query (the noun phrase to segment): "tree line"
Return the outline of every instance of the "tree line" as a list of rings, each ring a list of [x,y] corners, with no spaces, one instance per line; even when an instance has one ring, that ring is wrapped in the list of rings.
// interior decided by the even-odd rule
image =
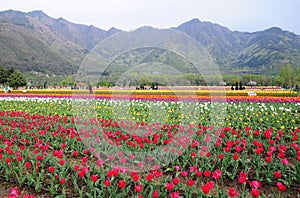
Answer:
[[[4,87],[8,86],[15,89],[19,87],[25,86],[27,85],[27,81],[23,74],[18,71],[15,69],[11,67],[10,68],[6,68],[0,67],[0,85]]]
[[[126,86],[138,86],[143,84],[149,86],[150,86],[154,83],[158,83],[160,85],[165,85],[170,86],[174,85],[179,86],[232,86],[236,88],[236,84],[241,84],[244,86],[273,86],[280,87],[288,89],[294,88],[298,85],[300,85],[300,68],[293,69],[290,64],[288,64],[281,68],[279,74],[272,76],[273,75],[253,74],[235,75],[231,74],[215,75],[208,75],[204,76],[197,74],[187,74],[175,75],[161,74],[157,75],[153,74],[145,74],[142,76],[138,74],[131,73],[133,74],[128,75],[126,79],[120,79],[115,76],[113,78],[109,76],[105,76],[99,79],[99,81],[94,83],[95,86]]]
[[[92,86],[103,87],[110,87],[117,86],[130,87],[134,86],[139,88],[141,85],[150,86],[156,85],[157,86],[231,86],[236,88],[236,84],[240,83],[244,86],[274,86],[286,88],[288,89],[293,88],[300,84],[300,68],[293,69],[289,63],[283,67],[281,69],[278,75],[274,76],[268,75],[254,75],[250,74],[238,75],[227,74],[219,75],[212,75],[202,76],[198,74],[182,74],[178,75],[162,74],[156,74],[150,73],[141,75],[137,73],[132,73],[121,79],[117,76],[111,76],[107,75],[96,78],[98,81],[87,83]],[[29,85],[33,86],[35,85],[41,85],[38,87],[46,88],[51,85],[60,86],[67,86],[76,87],[75,78],[74,74],[62,77],[57,76],[59,81],[55,82],[48,78],[44,78],[35,83],[36,79],[33,75],[29,83],[28,84],[25,76],[14,68],[6,68],[0,67],[0,86],[9,86],[14,89],[18,87]]]

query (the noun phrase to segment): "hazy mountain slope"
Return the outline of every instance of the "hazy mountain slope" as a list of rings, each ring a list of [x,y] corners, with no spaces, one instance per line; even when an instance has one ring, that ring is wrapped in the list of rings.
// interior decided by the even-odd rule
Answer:
[[[263,72],[270,71],[272,65],[277,71],[288,62],[291,62],[294,67],[300,67],[300,36],[290,32],[281,30],[280,28],[271,28],[263,31],[251,33],[232,31],[225,27],[208,22],[202,22],[198,19],[194,19],[185,23],[176,28],[176,29],[189,35],[195,39],[206,48],[215,59],[215,62],[219,65],[221,69],[236,68],[243,68],[247,67],[257,71]]]
[[[35,71],[59,74],[66,73],[73,73],[76,71],[85,55],[90,49],[102,40],[119,31],[116,29],[112,29],[109,31],[105,31],[95,27],[75,24],[62,19],[54,19],[39,11],[27,13],[9,10],[9,11],[0,12],[0,65],[7,67],[12,66],[24,71]]]
[[[11,10],[0,12],[0,65],[7,67],[12,66],[17,68],[24,72],[35,71],[50,74],[68,74],[76,72],[86,54],[96,45],[106,38],[120,31],[116,28],[112,28],[108,31],[103,30],[96,27],[72,23],[62,18],[55,19],[47,15],[41,11],[35,11],[27,13]],[[277,73],[286,63],[290,63],[294,67],[300,67],[300,36],[288,31],[284,31],[279,28],[272,28],[262,31],[250,33],[234,31],[220,25],[208,22],[202,22],[196,18],[180,25],[176,29],[185,33],[192,37],[207,49],[215,62],[224,73],[234,70],[238,70],[246,72],[270,74]],[[157,60],[164,60],[163,55]]]

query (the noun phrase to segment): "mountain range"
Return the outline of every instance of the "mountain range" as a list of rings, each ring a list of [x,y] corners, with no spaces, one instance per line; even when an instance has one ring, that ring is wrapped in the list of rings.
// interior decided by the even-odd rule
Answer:
[[[0,66],[9,67],[14,67],[23,72],[35,72],[47,74],[65,75],[75,73],[83,59],[90,50],[101,41],[122,30],[114,28],[106,31],[96,27],[72,23],[62,18],[54,19],[41,11],[23,12],[10,10],[0,12]],[[232,31],[226,27],[209,22],[203,22],[198,19],[193,19],[173,28],[187,34],[200,43],[210,54],[220,69],[224,73],[236,72],[245,73],[249,72],[253,73],[274,75],[279,72],[281,67],[290,62],[293,68],[300,67],[300,36],[294,33],[275,27],[252,33],[248,32]]]

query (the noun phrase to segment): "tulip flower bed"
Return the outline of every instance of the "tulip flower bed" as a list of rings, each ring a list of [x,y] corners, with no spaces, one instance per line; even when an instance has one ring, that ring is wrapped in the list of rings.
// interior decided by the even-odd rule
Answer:
[[[52,94],[44,94],[46,93],[34,94],[27,93],[19,94],[14,93],[12,94],[7,93],[5,94],[0,94],[0,98],[4,99],[7,98],[72,98],[76,97],[80,98],[103,99],[108,99],[137,100],[160,101],[189,101],[208,102],[212,100],[217,101],[217,100],[222,101],[226,100],[228,102],[296,102],[300,103],[300,96],[288,97],[284,96],[278,97],[280,96],[254,96],[256,97],[248,96],[231,96],[225,95],[225,92],[223,93],[224,95],[217,95],[207,96],[195,95],[194,92],[190,92],[183,94],[172,94],[174,95],[169,94],[165,95],[166,94],[140,94],[142,93],[136,94],[135,93],[129,94],[120,94],[122,93],[114,94]]]
[[[232,101],[223,102],[193,101],[140,100],[79,99],[75,103],[69,98],[8,97],[0,99],[0,196],[19,197],[57,196],[66,197],[259,197],[299,197],[300,193],[300,103],[296,101],[287,102],[283,99],[279,101],[249,102],[232,98]]]
[[[253,90],[251,89],[247,90],[236,90],[238,91],[231,90],[227,90],[223,87],[217,88],[219,89],[214,90],[214,87],[211,87],[211,90],[197,90],[193,89],[185,90],[177,89],[176,88],[170,90],[171,86],[169,89],[159,90],[126,90],[118,89],[96,90],[92,90],[95,95],[111,96],[109,95],[134,95],[138,96],[142,95],[151,96],[192,96],[190,95],[199,96],[224,96],[222,95],[231,96],[248,96],[248,92]],[[68,89],[64,90],[50,89],[48,90],[44,89],[36,90],[28,90],[24,93],[23,90],[12,90],[11,92],[12,94],[47,94],[62,95],[67,94],[65,95],[80,94],[89,94],[89,90],[72,90]],[[298,93],[296,91],[284,90],[268,91],[270,90],[254,90],[258,97],[259,96],[294,97],[298,96]],[[5,92],[2,90],[0,92],[2,94]]]
[[[268,90],[254,90],[250,89],[246,90],[240,90],[236,91],[232,90],[227,90],[223,87],[217,88],[219,87],[211,87],[211,90],[198,90],[192,88],[188,90],[176,89],[176,87],[170,90],[167,86],[165,89],[159,90],[137,90],[115,89],[97,90],[93,90],[93,93],[97,95],[129,95],[127,94],[134,95],[147,95],[162,96],[160,95],[169,96],[179,95],[181,96],[188,95],[188,96],[192,94],[196,96],[210,96],[212,95],[217,96],[221,95],[232,96],[247,96],[249,91],[253,91],[259,96],[269,96],[290,97],[294,97],[298,95],[297,91],[283,90],[270,91]],[[28,89],[25,93],[34,94],[62,94],[60,95],[67,94],[89,94],[89,90],[82,90],[60,89],[36,89],[32,90]],[[12,90],[11,93],[16,94],[24,94],[23,90]],[[4,91],[0,89],[0,93],[4,94]]]

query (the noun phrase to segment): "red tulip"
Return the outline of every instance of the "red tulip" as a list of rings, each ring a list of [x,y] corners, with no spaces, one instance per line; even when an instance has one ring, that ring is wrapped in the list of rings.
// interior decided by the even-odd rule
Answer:
[[[187,171],[183,171],[179,173],[182,175],[180,176],[187,177],[188,176],[188,172]]]
[[[216,180],[220,179],[221,175],[222,175],[222,171],[218,169],[216,169],[212,174],[213,176],[212,177]]]
[[[201,187],[204,194],[208,194],[210,190],[210,188],[206,185],[204,185]]]
[[[121,189],[126,187],[126,182],[124,180],[120,180],[119,182],[119,186],[118,184],[119,188],[121,188]]]
[[[75,164],[73,168],[76,172],[77,171],[80,169],[80,166],[76,165]]]
[[[196,175],[197,177],[201,177],[203,173],[200,171],[196,171]]]
[[[281,172],[279,171],[275,172],[274,171],[274,175],[277,179],[281,178]]]
[[[174,187],[175,186],[171,183],[167,183],[166,186],[166,187],[168,191],[172,191]]]
[[[98,176],[94,175],[91,175],[91,179],[94,183],[95,182],[98,180]]]
[[[192,187],[195,183],[196,182],[192,180],[188,180],[188,186]]]
[[[210,171],[206,170],[203,172],[203,175],[206,177],[210,177],[211,173]]]
[[[65,178],[61,178],[60,183],[60,184],[64,185],[62,184],[65,184],[65,180],[66,182]]]
[[[255,197],[259,197],[260,195],[260,191],[258,189],[254,188],[252,188],[252,196]]]
[[[65,164],[65,160],[60,160],[59,164],[62,166]]]
[[[135,191],[139,193],[140,192],[142,191],[142,185],[141,184],[136,186],[135,187]]]
[[[256,188],[260,188],[261,184],[262,183],[255,180],[250,182],[249,182],[251,187]]]
[[[158,198],[159,197],[159,193],[158,190],[155,190],[153,193],[153,198]]]
[[[180,183],[180,179],[177,177],[175,177],[175,179],[174,177],[172,181],[174,185],[178,185]]]
[[[104,184],[107,188],[110,184],[110,180],[108,179],[104,181]]]
[[[239,157],[237,153],[234,153],[233,159],[236,161],[240,158]]]
[[[228,190],[228,194],[231,198],[232,197],[238,196],[238,193],[236,192],[234,188],[229,188]]]
[[[282,164],[287,165],[288,165],[288,161],[287,158],[283,158],[285,159],[282,159]]]
[[[277,182],[277,184],[278,190],[283,191],[287,190],[286,189],[286,186],[281,183],[282,182]]]
[[[25,166],[28,170],[31,166],[31,162],[27,161],[26,163],[25,161]]]
[[[74,157],[77,157],[79,153],[78,151],[74,151],[73,154]]]
[[[51,166],[48,168],[50,173],[53,173],[55,170],[56,169],[52,166]]]
[[[81,171],[78,172],[78,176],[81,178],[83,178],[85,174],[85,172],[81,170]]]
[[[172,194],[171,192],[171,197],[174,198],[179,198],[180,197],[178,192],[173,192]]]

